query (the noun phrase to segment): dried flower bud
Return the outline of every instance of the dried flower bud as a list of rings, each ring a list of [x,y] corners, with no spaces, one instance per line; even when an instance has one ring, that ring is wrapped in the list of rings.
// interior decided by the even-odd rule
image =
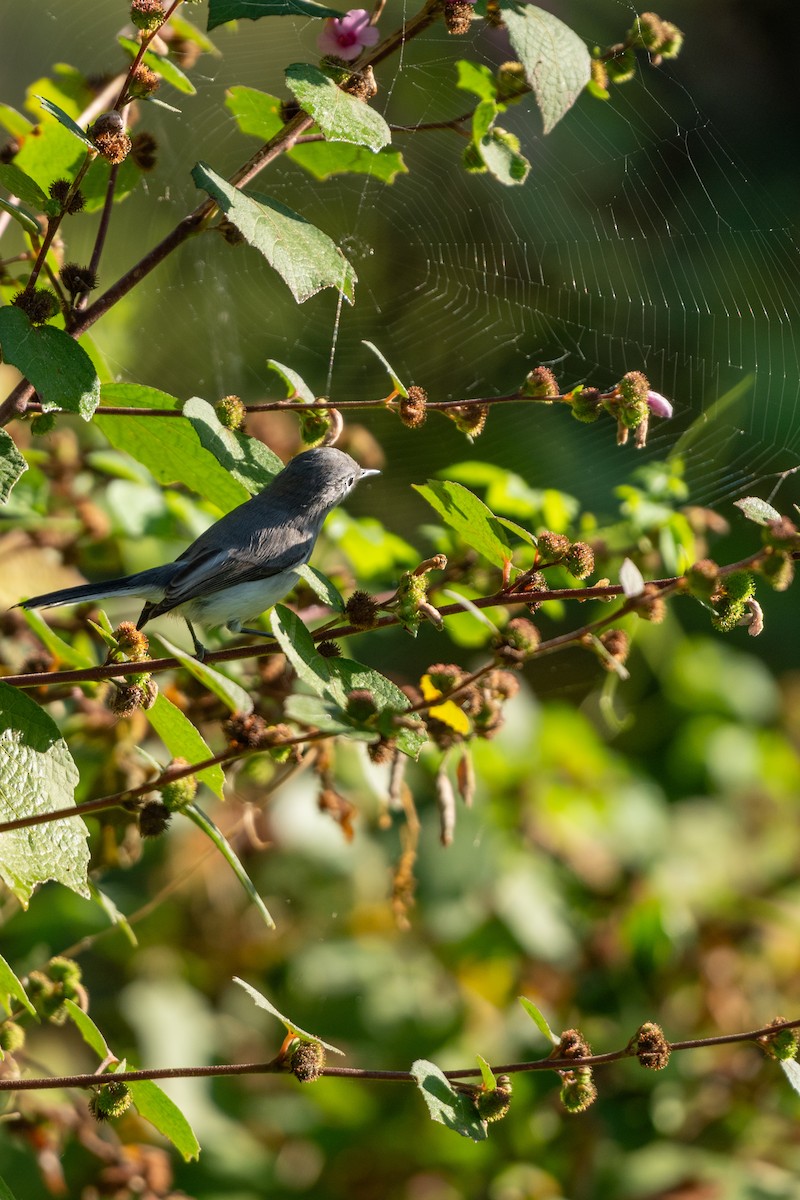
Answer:
[[[142,661],[149,658],[149,642],[147,636],[130,621],[124,621],[114,630],[114,635],[117,640],[119,650],[126,655],[133,661]]]
[[[341,649],[337,643],[331,640],[326,639],[319,642],[316,647],[318,653],[325,658],[336,658],[341,657]]]
[[[61,268],[59,275],[62,285],[68,294],[73,297],[79,294],[90,292],[98,287],[98,278],[97,273],[93,271],[87,266],[82,266],[76,263],[67,263]]]
[[[226,428],[239,431],[243,426],[247,415],[246,407],[238,396],[229,394],[215,404],[215,411],[221,424]]]
[[[138,684],[118,684],[114,683],[105,698],[106,705],[110,711],[120,718],[126,718],[132,716],[138,709],[143,708],[147,695],[145,688]]]
[[[648,402],[649,384],[647,379],[640,371],[632,371],[625,374],[618,384],[616,389],[618,400],[614,407],[614,412],[621,426],[626,429],[633,430],[647,417],[649,410]]]
[[[604,91],[607,89],[609,82],[608,72],[603,61],[599,59],[593,58],[590,65],[590,76],[591,80],[596,86]]]
[[[163,23],[166,16],[166,12],[161,0],[132,0],[130,12],[131,21],[139,29],[148,34],[156,32]]]
[[[360,630],[367,630],[374,627],[377,620],[378,606],[376,600],[368,592],[361,590],[356,590],[349,598],[345,606],[345,614],[351,625]]]
[[[635,1036],[636,1055],[641,1065],[650,1070],[661,1070],[667,1066],[671,1053],[669,1044],[660,1026],[652,1022],[647,1022],[640,1027]]]
[[[497,102],[508,105],[517,102],[531,90],[522,63],[515,61],[509,61],[502,64],[498,69],[495,76],[495,81],[497,89]]]
[[[144,804],[138,814],[138,825],[141,838],[149,838],[159,836],[165,832],[171,822],[172,814],[168,807],[159,801],[153,800]]]
[[[401,397],[399,401],[399,416],[405,426],[412,429],[420,427],[426,421],[427,411],[427,394],[424,389],[414,384],[408,388],[408,397]]]
[[[562,1103],[567,1111],[571,1113],[580,1113],[586,1110],[593,1104],[597,1097],[597,1089],[593,1079],[591,1068],[583,1067],[573,1071],[565,1072],[562,1077],[562,1084],[560,1096]]]
[[[507,701],[517,695],[520,689],[519,678],[509,670],[499,669],[494,669],[485,676],[485,685],[491,694],[502,701]]]
[[[326,1057],[324,1048],[319,1042],[305,1041],[300,1041],[293,1049],[290,1062],[292,1072],[300,1083],[313,1082],[318,1078],[325,1065]]]
[[[109,162],[114,165],[118,165],[124,162],[130,151],[131,145],[131,138],[125,133],[116,134],[100,133],[93,140],[98,152]]]
[[[628,82],[634,78],[636,71],[636,55],[632,48],[620,48],[619,52],[606,62],[606,69],[609,80],[613,83],[620,84]]]
[[[22,310],[26,315],[32,324],[37,325],[45,323],[59,311],[58,297],[50,289],[42,287],[29,290],[22,290],[16,293],[12,299],[11,303]]]
[[[766,557],[761,565],[761,572],[764,578],[774,590],[781,592],[787,590],[793,581],[795,573],[794,562],[791,553],[784,553],[774,552]]]
[[[627,633],[621,629],[611,629],[602,633],[599,639],[610,658],[615,662],[622,665],[626,662],[630,648],[630,641]],[[610,671],[614,669],[612,664],[601,658],[601,663],[605,669]]]
[[[158,74],[141,61],[135,69],[129,85],[129,92],[132,97],[141,98],[152,94],[160,88],[161,80]]]
[[[512,1093],[512,1086],[509,1076],[500,1076],[497,1080],[497,1084],[495,1088],[479,1092],[475,1099],[476,1106],[481,1117],[486,1121],[490,1123],[498,1121],[504,1118],[509,1110]]]
[[[85,199],[79,188],[70,196],[72,185],[67,179],[56,179],[50,186],[48,190],[51,198],[57,201],[61,205],[62,211],[73,216],[83,210]]]
[[[662,32],[663,36],[658,51],[660,58],[665,59],[673,59],[677,57],[682,47],[684,40],[684,34],[674,23],[667,21],[662,21]]]
[[[482,404],[462,404],[446,410],[447,414],[454,422],[459,430],[464,433],[472,440],[478,437],[482,432],[485,426],[488,414],[488,405]]]
[[[112,1081],[96,1089],[89,1101],[89,1109],[95,1119],[99,1122],[118,1118],[123,1115],[132,1102],[132,1097],[129,1089],[124,1083]]]
[[[525,618],[520,617],[512,620],[506,625],[500,636],[499,649],[499,656],[513,662],[522,662],[535,653],[541,641],[540,632],[534,624]]]
[[[474,14],[473,3],[465,0],[457,0],[453,3],[444,3],[444,18],[448,33],[452,35],[462,35],[468,33]]]
[[[347,694],[345,710],[348,716],[357,723],[367,723],[378,711],[373,693],[367,689],[356,689]]]
[[[177,811],[189,805],[194,799],[197,791],[198,783],[195,775],[189,775],[173,780],[169,780],[161,785],[160,790],[162,802],[169,811]],[[178,757],[173,759],[167,769],[182,769],[189,765],[186,759]]]
[[[571,406],[572,416],[583,423],[591,423],[597,420],[600,415],[603,403],[600,391],[596,388],[583,388],[572,393]]]
[[[686,587],[690,594],[701,600],[709,600],[717,590],[719,582],[719,565],[711,559],[703,559],[692,565],[686,573]]]
[[[571,549],[570,539],[565,535],[545,530],[538,534],[536,539],[539,556],[549,563],[561,562]]]
[[[654,51],[659,48],[664,39],[664,21],[654,12],[646,12],[639,15],[631,28],[628,32],[627,39],[630,44],[640,46],[647,50]]]
[[[382,736],[376,741],[367,745],[367,752],[370,760],[377,765],[384,765],[392,761],[396,754],[396,741],[392,738],[387,738]]]
[[[593,573],[595,564],[593,550],[588,544],[581,542],[576,542],[571,545],[564,558],[564,564],[572,576],[580,580],[585,579]]]
[[[771,1034],[758,1038],[770,1056],[780,1061],[785,1061],[795,1058],[800,1046],[800,1031],[796,1028],[782,1028]],[[775,1017],[771,1023],[776,1026],[784,1024],[786,1019],[782,1017]]]
[[[543,366],[539,366],[529,371],[521,390],[524,396],[545,398],[556,397],[560,395],[560,389],[557,379],[550,368]]]
[[[452,690],[464,676],[464,670],[456,664],[446,664],[438,663],[429,666],[425,673],[433,686],[441,693],[446,694]]]
[[[660,589],[655,585],[651,583],[646,585],[635,611],[639,617],[653,624],[660,624],[665,620],[667,609],[666,602],[661,594]]]
[[[368,65],[351,76],[345,88],[346,92],[365,103],[378,94],[378,87],[372,66]]]
[[[268,743],[268,726],[263,717],[255,713],[235,712],[223,725],[223,731],[228,738],[232,746],[253,749],[265,747]]]
[[[568,1029],[562,1033],[558,1046],[553,1050],[553,1056],[559,1058],[566,1058],[583,1059],[591,1057],[592,1050],[579,1029]]]
[[[15,1021],[7,1020],[0,1024],[0,1050],[5,1054],[14,1054],[21,1050],[25,1043],[26,1036],[25,1029]]]
[[[158,145],[157,140],[153,135],[146,131],[141,131],[132,138],[130,157],[141,172],[149,172],[156,166]]]

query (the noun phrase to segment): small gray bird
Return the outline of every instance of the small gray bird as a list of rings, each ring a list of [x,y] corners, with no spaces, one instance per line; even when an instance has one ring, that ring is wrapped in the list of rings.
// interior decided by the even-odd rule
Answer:
[[[202,659],[206,651],[194,632],[192,620],[212,627],[225,625],[232,633],[244,632],[264,636],[263,631],[247,628],[241,622],[263,612],[283,598],[298,581],[297,568],[308,562],[326,515],[339,504],[361,479],[381,472],[361,468],[348,454],[328,445],[303,452],[292,459],[262,492],[223,516],[171,563],[112,580],[67,588],[25,599],[19,608],[51,607],[117,596],[137,596],[147,600],[137,623],[139,630],[153,618],[169,612],[180,613],[188,626],[198,658]]]

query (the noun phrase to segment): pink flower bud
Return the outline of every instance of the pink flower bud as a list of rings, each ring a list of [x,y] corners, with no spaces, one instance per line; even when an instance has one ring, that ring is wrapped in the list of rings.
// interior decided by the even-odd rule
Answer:
[[[664,419],[670,419],[673,415],[673,405],[668,399],[659,393],[652,390],[647,391],[647,403],[651,413],[655,416]]]
[[[323,31],[319,36],[317,44],[322,53],[348,61],[358,58],[363,48],[375,45],[379,39],[378,30],[370,24],[370,13],[364,9],[349,10],[342,18],[329,18],[325,21]]]

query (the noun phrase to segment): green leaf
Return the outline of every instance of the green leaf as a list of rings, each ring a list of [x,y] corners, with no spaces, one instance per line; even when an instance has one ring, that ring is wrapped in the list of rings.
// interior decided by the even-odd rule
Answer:
[[[100,396],[100,383],[90,358],[80,345],[61,329],[49,325],[33,326],[21,309],[11,306],[0,309],[0,344],[3,360],[17,367],[39,393],[45,411],[55,408],[77,413],[88,421],[96,409]]]
[[[384,367],[388,374],[395,390],[401,397],[408,398],[408,390],[383,354],[372,342],[365,340],[362,342],[378,359]]]
[[[497,1087],[496,1078],[488,1062],[481,1055],[477,1055],[477,1060],[481,1073],[482,1081],[486,1090],[492,1090]]]
[[[519,142],[515,136],[500,128],[493,128],[480,142],[479,150],[484,163],[492,176],[505,186],[518,186],[524,184],[529,174],[531,166],[529,161],[519,151]]]
[[[242,686],[219,671],[175,646],[161,635],[158,635],[160,641],[170,653],[180,661],[193,676],[214,694],[233,712],[251,713],[255,704],[252,697]]]
[[[205,813],[195,804],[191,804],[181,810],[209,839],[222,855],[231,867],[236,877],[256,907],[269,929],[275,929],[275,923],[244,867],[232,847],[222,833]]]
[[[344,91],[327,75],[317,67],[303,63],[295,63],[288,66],[285,73],[287,86],[303,109],[312,116],[327,140],[356,144],[376,152],[391,142],[391,131],[382,116],[367,104]]]
[[[549,133],[574,103],[590,79],[591,61],[586,45],[572,29],[552,14],[534,5],[516,3],[518,0],[501,0],[502,17],[514,49],[523,66],[528,83],[532,89],[542,116],[545,134]]]
[[[458,75],[456,87],[476,95],[482,100],[488,100],[495,101],[497,96],[497,84],[492,70],[484,64],[480,64],[465,60],[460,60],[455,63]]]
[[[321,572],[306,563],[295,569],[296,573],[302,577],[320,600],[335,611],[340,613],[344,611],[345,603],[341,594],[329,578]]]
[[[787,1059],[785,1060],[780,1060],[780,1066],[784,1073],[790,1085],[796,1093],[800,1094],[800,1064],[794,1059]]]
[[[219,465],[251,495],[261,492],[283,468],[284,464],[279,457],[257,438],[229,429],[222,425],[212,405],[198,397],[192,397],[183,406],[183,413],[195,431],[201,444],[213,457]]]
[[[288,696],[284,704],[284,712],[287,718],[301,725],[315,727],[324,732],[334,734],[345,734],[358,740],[373,741],[376,735],[372,732],[355,729],[341,707],[333,702],[316,695],[311,695],[304,693],[294,693]]]
[[[16,1197],[4,1180],[0,1176],[0,1200],[16,1200]]]
[[[101,909],[112,925],[120,929],[132,947],[138,946],[138,940],[130,923],[125,915],[117,906],[111,898],[94,884],[90,882],[91,898]]]
[[[33,124],[22,114],[9,105],[0,103],[0,124],[13,138],[22,138],[28,135],[33,128]]]
[[[318,653],[309,631],[297,615],[283,605],[277,604],[270,614],[270,626],[281,648],[299,678],[305,683],[319,696],[328,696],[343,707],[345,697],[341,689],[334,689],[335,694],[331,695],[332,687],[329,666],[334,660],[327,659]]]
[[[322,1046],[327,1050],[333,1053],[344,1056],[344,1051],[326,1042],[319,1037],[304,1030],[281,1013],[263,994],[239,977],[233,977],[233,981],[244,989],[255,1003],[259,1007],[276,1017],[284,1026],[289,1033],[297,1037],[303,1041],[312,1042]]]
[[[493,564],[502,568],[511,558],[511,550],[503,526],[486,505],[463,486],[454,482],[429,480],[427,485],[412,485],[442,517],[447,524],[458,532],[462,539]]]
[[[42,108],[53,117],[74,137],[80,140],[85,146],[94,151],[96,150],[94,144],[83,129],[60,107],[50,100],[42,96],[36,96]]]
[[[0,196],[0,208],[7,213],[24,229],[26,233],[40,235],[41,231],[39,224],[34,214],[20,204],[16,205],[5,199]]]
[[[111,444],[144,465],[161,484],[180,482],[210,501],[222,511],[226,512],[249,499],[250,492],[229,473],[200,442],[197,432],[187,420],[175,417],[102,416],[102,406],[96,413],[94,420]],[[103,403],[112,406],[140,408],[181,409],[181,403],[177,398],[152,388],[131,384],[104,384],[101,392]]]
[[[212,757],[212,751],[195,727],[180,709],[179,709],[159,691],[155,703],[144,712],[149,722],[166,746],[173,758],[178,757],[183,758],[189,763],[203,761]],[[197,772],[197,778],[208,786],[219,798],[223,800],[224,772],[219,764]]]
[[[32,205],[38,211],[42,211],[48,206],[48,197],[35,180],[22,170],[13,162],[0,165],[0,183],[11,194],[24,203]]]
[[[142,60],[145,65],[155,72],[166,82],[181,92],[188,95],[195,95],[197,90],[191,81],[177,65],[173,60],[159,55],[151,50],[146,50]],[[139,42],[120,34],[117,39],[120,45],[134,57],[138,54],[141,48]]]
[[[6,503],[15,484],[29,467],[10,436],[5,430],[0,430],[0,504]]]
[[[312,0],[210,0],[207,28],[209,32],[216,27],[229,21],[244,18],[255,20],[268,16],[340,17],[344,15],[340,10],[332,9],[316,3]]]
[[[369,690],[374,698],[378,715],[373,732],[396,736],[398,749],[414,758],[428,738],[423,729],[396,729],[392,720],[393,714],[406,712],[410,705],[409,700],[393,682],[378,672],[351,659],[328,659],[319,654],[309,632],[299,617],[285,606],[276,605],[271,614],[271,628],[281,648],[298,676],[317,696],[333,703],[338,713],[344,709],[348,692],[362,689]]]
[[[40,813],[45,805],[51,811],[74,806],[78,771],[58,728],[50,716],[23,692],[0,682],[0,820],[5,821]],[[51,879],[61,883],[85,898],[89,896],[87,873],[89,858],[87,843],[88,831],[81,817],[73,816],[34,827],[8,831],[0,839],[0,876],[25,909],[36,885]]]
[[[316,399],[314,392],[305,382],[300,375],[288,367],[275,360],[269,359],[266,364],[268,368],[277,373],[282,379],[286,387],[286,394],[288,399],[299,399],[306,403],[313,403]]]
[[[199,163],[192,169],[192,177],[198,187],[208,192],[231,223],[240,231],[247,242],[261,253],[284,280],[299,304],[324,288],[335,287],[351,304],[354,299],[355,271],[332,240],[298,214],[278,202],[258,193],[239,191],[214,172],[205,163]]]
[[[18,1001],[32,1016],[36,1017],[36,1010],[28,997],[23,985],[4,958],[0,955],[0,1003],[9,1015],[13,1010],[12,999]]]
[[[227,90],[225,105],[234,117],[241,132],[255,136],[264,141],[270,140],[285,123],[281,115],[281,102],[279,98],[254,88],[243,86],[235,86]]]
[[[781,521],[781,514],[773,507],[761,498],[751,496],[734,501],[734,505],[739,508],[747,519],[762,526],[767,526],[771,521]]]
[[[31,610],[21,609],[20,611],[28,626],[37,636],[57,661],[61,662],[70,668],[83,669],[94,665],[92,658],[88,655],[72,647],[57,634],[47,623],[37,610]]]
[[[519,1001],[525,1011],[535,1023],[543,1035],[554,1045],[559,1045],[560,1041],[560,1037],[554,1034],[544,1016],[535,1004],[526,997],[520,996]]]
[[[103,1060],[112,1055],[103,1035],[93,1020],[71,999],[66,999],[64,1003],[67,1013],[79,1031],[86,1044]]]
[[[174,13],[170,18],[170,27],[178,36],[181,40],[188,41],[198,46],[202,52],[211,54],[217,57],[221,57],[221,53],[214,44],[202,31],[198,29],[186,18]]]
[[[340,174],[364,174],[385,183],[392,183],[398,174],[407,172],[401,153],[387,147],[375,153],[360,146],[339,142],[321,141],[294,146],[286,156],[319,181]],[[263,141],[268,141],[282,128],[284,121],[280,114],[281,102],[278,98],[252,88],[236,86],[228,90],[226,106],[234,116],[241,131],[246,134],[256,136]]]
[[[170,1142],[174,1145],[185,1161],[195,1160],[199,1157],[200,1145],[187,1119],[178,1107],[153,1080],[138,1080],[127,1083],[134,1103],[140,1115],[148,1121]]]
[[[480,102],[476,107],[472,117],[472,138],[475,145],[479,146],[488,135],[499,111],[498,105],[491,98]]]
[[[488,1137],[487,1124],[480,1116],[474,1103],[470,1097],[455,1089],[436,1065],[425,1060],[416,1060],[411,1067],[411,1073],[414,1077],[426,1103],[431,1119],[476,1142],[484,1140]]]
[[[398,174],[408,174],[401,152],[387,147],[375,153],[358,146],[320,141],[320,142],[296,145],[288,154],[289,158],[317,180],[324,180],[340,174],[359,174],[368,176],[386,184],[393,183]]]

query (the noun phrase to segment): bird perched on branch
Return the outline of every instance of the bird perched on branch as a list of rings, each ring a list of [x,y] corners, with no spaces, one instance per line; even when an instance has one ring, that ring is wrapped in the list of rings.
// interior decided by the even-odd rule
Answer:
[[[18,607],[29,608],[50,607],[120,596],[137,596],[146,601],[136,626],[140,629],[153,618],[169,612],[182,616],[189,629],[197,655],[201,660],[206,652],[191,622],[264,636],[263,632],[242,624],[281,600],[298,581],[297,569],[309,560],[326,515],[343,500],[360,480],[380,472],[362,468],[347,454],[333,446],[323,446],[300,453],[258,494],[222,517],[186,549],[174,562],[109,581],[66,588],[24,599]]]

